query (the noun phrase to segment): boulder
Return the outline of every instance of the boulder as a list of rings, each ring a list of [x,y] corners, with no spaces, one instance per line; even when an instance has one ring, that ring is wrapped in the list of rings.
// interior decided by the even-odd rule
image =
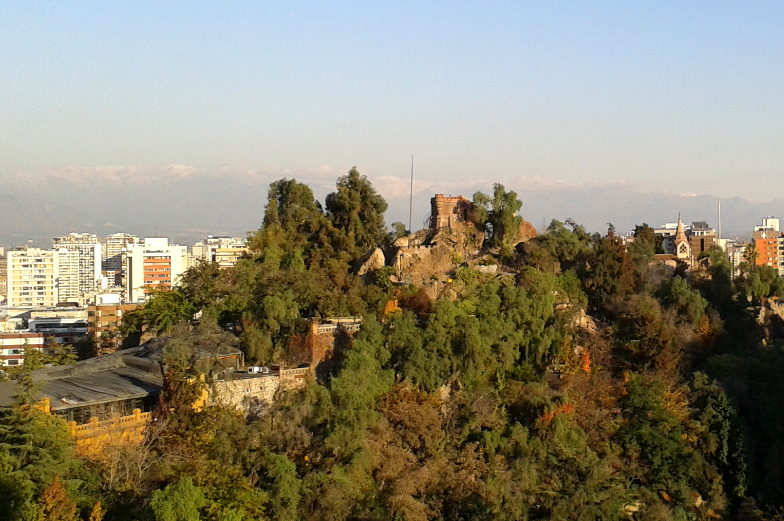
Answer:
[[[362,276],[381,268],[386,265],[386,260],[383,251],[379,248],[375,248],[369,255],[359,268],[357,274]]]

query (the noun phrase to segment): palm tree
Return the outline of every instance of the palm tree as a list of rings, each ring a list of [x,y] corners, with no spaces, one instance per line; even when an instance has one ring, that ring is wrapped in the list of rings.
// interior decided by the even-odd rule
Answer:
[[[746,247],[744,254],[744,259],[749,263],[750,267],[750,271],[753,271],[757,260],[759,256],[759,252],[754,242],[750,242]]]

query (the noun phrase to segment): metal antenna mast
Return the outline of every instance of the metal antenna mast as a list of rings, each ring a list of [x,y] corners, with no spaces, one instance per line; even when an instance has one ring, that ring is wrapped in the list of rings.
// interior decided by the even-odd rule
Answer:
[[[412,226],[412,220],[413,198],[413,191],[414,169],[414,157],[412,153],[411,160],[410,188],[409,214],[409,234],[413,233]]]
[[[722,235],[721,230],[721,202],[720,198],[717,202],[718,206],[718,239],[720,240]]]

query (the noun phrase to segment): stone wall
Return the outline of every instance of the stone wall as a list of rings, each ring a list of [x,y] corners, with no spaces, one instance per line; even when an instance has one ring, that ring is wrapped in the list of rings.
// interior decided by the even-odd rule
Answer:
[[[210,404],[216,404],[233,406],[252,416],[259,415],[273,403],[275,395],[281,386],[281,379],[279,375],[272,374],[263,376],[245,377],[214,382],[210,394],[209,400]]]
[[[280,369],[280,389],[286,391],[296,389],[301,389],[306,386],[309,375],[311,375],[312,371],[311,367],[300,367],[302,368]]]

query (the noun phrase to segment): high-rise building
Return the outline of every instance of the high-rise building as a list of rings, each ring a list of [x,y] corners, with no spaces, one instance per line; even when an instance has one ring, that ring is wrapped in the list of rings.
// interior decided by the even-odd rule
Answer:
[[[61,302],[74,302],[83,300],[79,285],[79,255],[77,251],[61,248],[46,250],[35,248],[22,248],[10,251],[6,255],[6,305],[14,307],[41,307],[54,306]]]
[[[153,293],[157,291],[167,291],[177,284],[181,276],[188,269],[188,256],[186,246],[170,245],[166,238],[145,238],[141,244],[129,245],[126,254],[128,265],[127,275],[128,281],[126,289],[127,301],[132,303],[143,302]]]
[[[80,272],[81,268],[79,251],[73,249],[61,248],[54,249],[57,260],[56,278],[57,302],[72,302],[81,301],[84,295],[80,286]]]
[[[4,249],[1,255],[0,253],[0,303],[5,302],[7,293],[7,260]]]
[[[55,250],[44,250],[36,248],[27,248],[7,252],[7,305],[13,307],[35,307],[54,306],[58,303],[57,281],[59,270],[59,253]]]
[[[754,232],[761,231],[771,231],[780,232],[780,219],[770,216],[769,216],[762,219],[762,224],[754,227]]]
[[[101,277],[101,271],[102,249],[100,241],[96,235],[87,233],[72,233],[52,239],[55,249],[66,249],[78,253],[78,289],[80,296],[87,296],[95,292],[99,285]]]
[[[769,266],[774,268],[782,275],[784,275],[784,237],[779,228],[779,219],[772,217],[767,217],[762,219],[762,224],[754,227],[753,237],[752,241],[756,250],[756,257],[755,264],[759,266]]]
[[[127,258],[126,253],[129,246],[140,243],[140,239],[133,235],[125,233],[115,233],[105,238],[105,242],[103,268],[105,275],[109,278],[109,284],[124,287],[126,286]]]

